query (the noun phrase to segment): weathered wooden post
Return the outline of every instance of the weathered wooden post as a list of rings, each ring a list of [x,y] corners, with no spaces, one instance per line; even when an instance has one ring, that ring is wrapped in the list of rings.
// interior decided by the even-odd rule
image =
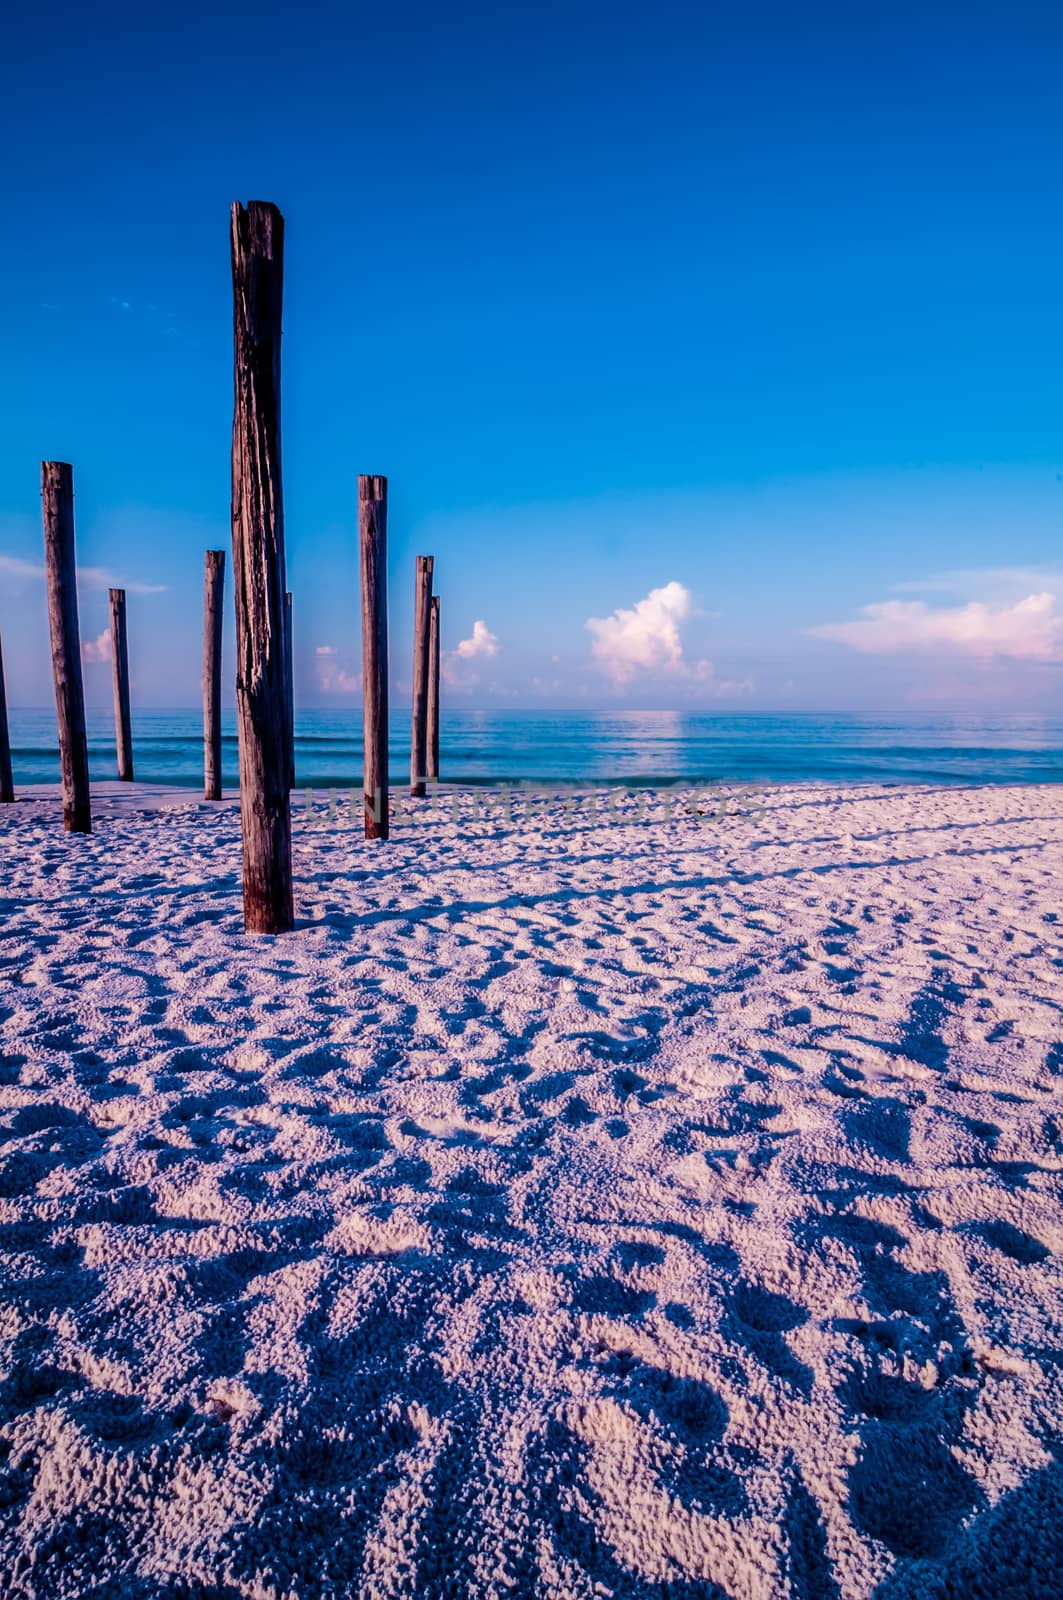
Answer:
[[[243,844],[243,891],[245,930],[270,934],[289,931],[294,925],[291,864],[290,761],[287,718],[284,607],[286,588],[279,427],[284,224],[280,211],[270,203],[251,201],[246,208],[234,202],[231,213],[231,250],[234,303],[234,414],[232,452],[232,529],[237,661],[236,693]]]
[[[289,752],[289,789],[295,787],[294,715],[294,676],[292,618],[292,594],[286,591],[285,598],[285,702],[287,733]]]
[[[110,629],[118,775],[119,780],[132,782],[134,777],[132,750],[126,604],[126,591],[112,587],[109,591],[110,615]]]
[[[389,836],[388,733],[387,503],[387,478],[382,476],[360,475],[358,481],[363,661],[363,798],[365,838],[386,840]]]
[[[434,593],[431,602],[429,633],[429,666],[427,712],[427,776],[429,780],[439,782],[439,702],[440,678],[440,597]]]
[[[67,831],[87,833],[91,831],[91,810],[78,612],[73,505],[72,468],[65,462],[42,462],[41,473],[46,576],[63,794],[64,824]]]
[[[204,793],[207,800],[221,800],[222,792],[221,673],[225,555],[223,550],[208,550],[205,555],[204,631],[203,702],[204,728]]]
[[[0,803],[13,803],[14,793],[4,674],[3,667],[2,642],[0,642]]]
[[[430,556],[416,556],[412,724],[411,735],[411,775],[410,794],[422,798],[426,792],[427,752],[427,713],[429,666],[429,634],[434,558]]]

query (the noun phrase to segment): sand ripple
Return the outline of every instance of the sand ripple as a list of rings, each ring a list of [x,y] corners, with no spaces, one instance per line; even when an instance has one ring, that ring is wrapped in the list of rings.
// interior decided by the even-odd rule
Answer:
[[[233,808],[106,815],[90,839],[64,838],[50,809],[18,806],[0,821],[0,1373],[0,1576],[12,1600],[339,1600],[339,1596],[658,1600],[896,1600],[1057,1596],[1063,1559],[1063,1017],[1063,789],[899,790],[768,790],[761,815],[634,814],[606,823],[556,811],[521,822],[423,817],[374,849],[339,815],[296,813],[299,932],[276,942],[247,940],[239,927],[239,824]]]

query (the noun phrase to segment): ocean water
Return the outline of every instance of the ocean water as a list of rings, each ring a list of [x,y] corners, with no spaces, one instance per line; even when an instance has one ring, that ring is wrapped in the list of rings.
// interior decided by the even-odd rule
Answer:
[[[732,782],[805,781],[942,784],[1046,782],[1063,781],[1063,719],[1029,715],[716,714],[689,712],[520,712],[448,711],[441,717],[441,774],[444,780],[471,784],[552,780],[560,782],[634,785],[668,780]],[[202,725],[199,711],[179,710],[133,713],[134,763],[138,779],[198,787],[202,779]],[[344,787],[361,781],[361,720],[352,709],[298,710],[296,717],[297,784]],[[58,751],[54,710],[11,710],[10,727],[15,784],[59,781]],[[94,780],[115,777],[114,723],[109,712],[89,712],[90,769]],[[392,782],[403,782],[409,775],[409,714],[395,713],[389,729]],[[234,715],[224,718],[224,782],[237,782],[237,751]]]

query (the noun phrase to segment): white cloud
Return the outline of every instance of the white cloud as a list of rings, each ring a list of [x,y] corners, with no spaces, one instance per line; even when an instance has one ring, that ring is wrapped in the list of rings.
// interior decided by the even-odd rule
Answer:
[[[88,587],[96,589],[123,588],[130,594],[148,595],[166,592],[169,586],[162,584],[151,584],[134,580],[124,580],[117,577],[106,568],[87,567],[78,569],[78,579]]]
[[[754,693],[755,683],[752,677],[748,676],[739,680],[724,679],[713,681],[713,693],[718,698],[734,698],[748,695]]]
[[[166,592],[167,585],[150,584],[134,581],[121,582],[108,569],[96,567],[79,567],[77,575],[79,583],[89,589],[100,590],[121,586],[130,594],[151,594]],[[28,561],[22,558],[0,554],[0,573],[12,578],[43,582],[45,578],[45,569],[43,564]]]
[[[500,648],[500,641],[482,618],[474,621],[471,637],[459,642],[454,651],[443,653],[441,663],[443,679],[450,687],[460,692],[469,692],[479,686],[480,680],[476,672],[469,669],[467,663],[481,657],[490,659],[496,656]],[[493,693],[500,692],[492,684],[488,691]]]
[[[1027,595],[1045,590],[1055,593],[1063,579],[1063,570],[1049,566],[1013,566],[1007,567],[976,569],[962,569],[937,573],[925,579],[895,583],[890,586],[893,593],[946,593],[965,598],[984,599],[989,603],[993,601],[1017,600]]]
[[[666,674],[690,698],[734,698],[750,694],[755,686],[751,678],[719,679],[713,662],[705,657],[688,660],[684,653],[683,628],[688,621],[718,615],[695,607],[693,595],[684,585],[675,580],[653,590],[630,608],[618,608],[607,618],[589,618],[584,625],[593,636],[592,653],[597,662],[621,690],[641,672]]]
[[[82,647],[82,656],[85,663],[89,664],[109,662],[112,658],[111,638],[109,630],[103,630],[96,639],[83,642]]]
[[[0,573],[14,580],[21,579],[27,579],[37,581],[44,580],[44,569],[41,565],[16,557],[0,554]]]
[[[499,647],[499,640],[490,630],[485,621],[479,619],[474,621],[472,634],[470,638],[460,641],[456,648],[456,655],[463,659],[472,659],[480,656],[495,657]]]
[[[866,654],[941,653],[986,659],[994,657],[1046,661],[1063,660],[1063,616],[1057,611],[1055,595],[1047,591],[1031,594],[1011,605],[994,605],[977,600],[954,607],[932,607],[921,601],[887,601],[866,606],[857,620],[824,624],[808,630],[814,636],[847,645]]]
[[[358,693],[362,686],[362,674],[346,671],[336,659],[337,653],[334,646],[328,644],[315,646],[318,685],[321,691],[326,694],[351,695]]]
[[[680,625],[691,613],[691,594],[683,585],[673,580],[659,588],[653,589],[631,609],[619,608],[606,618],[589,618],[584,625],[593,637],[592,652],[596,660],[618,685],[626,684],[639,670],[681,671],[684,666]],[[711,664],[703,664],[711,673]]]

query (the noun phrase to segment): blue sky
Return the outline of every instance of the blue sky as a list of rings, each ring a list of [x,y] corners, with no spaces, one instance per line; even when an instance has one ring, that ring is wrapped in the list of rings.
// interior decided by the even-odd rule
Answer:
[[[104,628],[107,581],[129,585],[134,697],[143,705],[195,704],[199,695],[202,551],[228,542],[231,327],[227,210],[232,199],[272,198],[287,217],[283,469],[301,701],[357,704],[356,473],[390,475],[393,683],[406,689],[414,553],[435,553],[451,703],[781,708],[1058,707],[1063,639],[1063,328],[1060,317],[1063,139],[1057,82],[1063,22],[1055,6],[534,5],[418,4],[184,7],[163,18],[131,6],[22,8],[5,29],[0,128],[8,151],[0,277],[4,395],[0,485],[0,617],[11,703],[46,704],[51,693],[40,555],[38,464],[46,456],[74,462],[83,634],[90,654]],[[86,661],[89,701],[109,700],[107,659]]]

